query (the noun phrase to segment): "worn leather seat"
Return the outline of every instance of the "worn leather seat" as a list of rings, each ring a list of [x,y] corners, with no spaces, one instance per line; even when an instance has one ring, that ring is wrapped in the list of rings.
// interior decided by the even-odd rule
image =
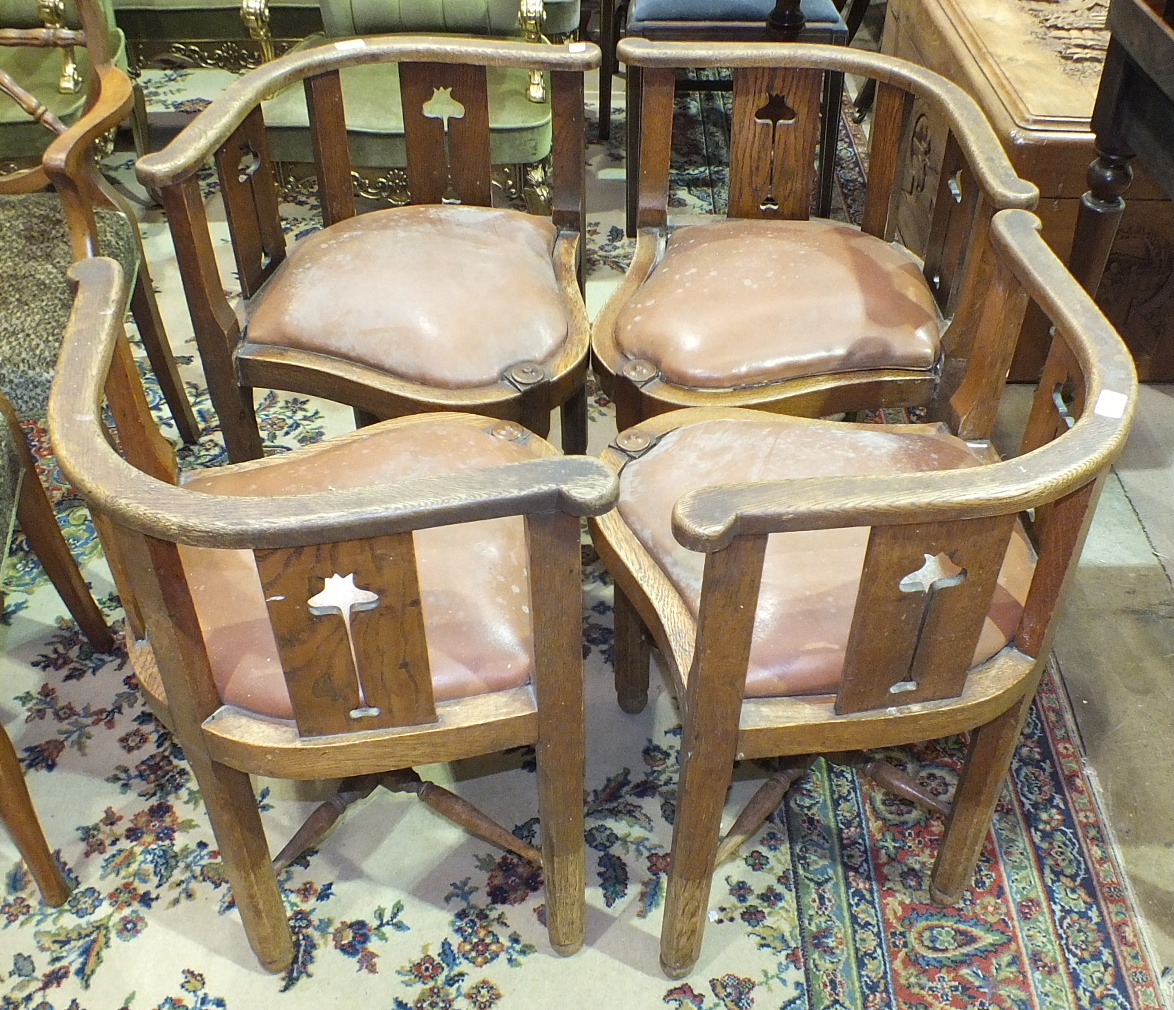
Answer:
[[[248,342],[308,350],[364,364],[413,381],[462,388],[492,383],[517,362],[546,360],[564,343],[570,325],[551,257],[557,231],[551,221],[516,211],[472,206],[416,205],[361,214],[301,240],[256,300],[246,333]],[[454,295],[453,280],[460,280],[460,294]]]
[[[630,357],[650,361],[666,380],[687,386],[722,389],[739,388],[793,378],[883,367],[932,369],[938,357],[941,323],[936,304],[916,259],[908,251],[853,228],[825,220],[733,220],[676,230],[669,238],[663,260],[618,316],[615,334],[618,346]]]
[[[445,701],[522,686],[534,672],[527,551],[523,520],[513,517],[417,531],[414,536],[434,698]],[[227,473],[211,470],[195,473],[184,487],[212,495],[267,496],[340,490],[539,458],[543,454],[510,439],[511,426],[499,437],[460,421],[439,417],[411,427],[363,429],[321,445],[235,467]],[[261,715],[288,720],[293,713],[253,553],[219,551],[183,546],[179,549],[208,646],[213,675],[223,701]]]
[[[981,462],[963,440],[930,426],[886,426],[875,431],[784,416],[766,416],[761,420],[704,420],[669,432],[649,453],[628,463],[622,470],[619,515],[676,588],[696,619],[706,555],[683,548],[670,529],[673,506],[684,494],[707,486],[779,479],[908,473],[979,466]],[[766,552],[746,682],[746,697],[776,697],[833,693],[839,685],[869,531],[859,527],[771,535]],[[990,658],[1007,644],[1017,625],[1033,574],[1033,555],[1021,530],[1012,538],[988,616],[975,651],[974,664]]]

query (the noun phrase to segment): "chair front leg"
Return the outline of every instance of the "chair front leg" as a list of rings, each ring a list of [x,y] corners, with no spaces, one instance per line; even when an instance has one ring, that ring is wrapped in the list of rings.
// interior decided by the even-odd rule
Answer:
[[[542,31],[546,15],[543,0],[521,0],[518,19],[525,41],[538,44],[549,43]],[[546,87],[542,72],[538,70],[530,70],[527,96],[531,102],[542,103],[546,101],[547,95]]]

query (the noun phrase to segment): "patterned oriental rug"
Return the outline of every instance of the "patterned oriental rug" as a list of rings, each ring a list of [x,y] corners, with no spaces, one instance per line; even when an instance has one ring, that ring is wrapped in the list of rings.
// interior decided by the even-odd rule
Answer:
[[[8,838],[0,833],[0,1007],[46,1010],[144,1010],[353,1007],[476,1010],[550,1007],[703,1010],[960,1008],[1158,1010],[1161,1000],[1118,863],[1078,750],[1062,690],[1050,674],[1043,681],[971,890],[957,907],[941,909],[928,902],[927,881],[942,829],[942,818],[885,794],[847,769],[815,765],[753,842],[716,875],[703,954],[693,975],[679,983],[668,981],[658,969],[658,936],[674,808],[679,723],[674,704],[654,676],[651,703],[641,715],[623,715],[612,694],[611,586],[589,546],[584,547],[584,648],[589,728],[587,782],[588,940],[580,954],[561,960],[547,946],[540,873],[531,866],[469,837],[412,800],[380,792],[352,808],[323,846],[281,873],[281,883],[297,940],[296,963],[281,977],[264,974],[247,946],[193,778],[177,745],[148,712],[124,654],[93,654],[18,534],[7,568],[1,715],[18,748],[48,836],[76,888],[63,909],[43,907]],[[525,751],[425,770],[530,840],[539,834],[532,755]],[[622,127],[610,148],[591,147],[592,205],[616,208],[591,214],[591,270],[596,291],[614,282],[630,250],[621,233]],[[674,203],[721,206],[723,179],[707,162],[725,141],[720,94],[690,98],[694,124],[681,139]],[[41,428],[29,429],[71,543],[117,629],[123,619],[86,512],[56,469]],[[272,392],[261,404],[265,439],[277,452],[349,427],[349,410]],[[258,781],[258,800],[275,849],[330,790],[321,785]],[[947,794],[956,780],[965,744],[953,738],[885,754],[916,777]],[[187,332],[164,226],[152,210],[143,225],[172,334]],[[191,342],[177,346],[207,437],[184,457],[184,466],[215,465],[223,456]],[[188,73],[149,74],[149,92],[156,109],[190,111],[202,102]],[[841,137],[838,216],[854,216],[862,176],[850,127]],[[758,770],[743,766],[736,777],[729,809],[750,796]],[[613,424],[605,398],[596,395],[591,413],[596,444]],[[287,206],[291,234],[307,229],[307,206]],[[122,155],[109,166],[127,180],[130,162]]]

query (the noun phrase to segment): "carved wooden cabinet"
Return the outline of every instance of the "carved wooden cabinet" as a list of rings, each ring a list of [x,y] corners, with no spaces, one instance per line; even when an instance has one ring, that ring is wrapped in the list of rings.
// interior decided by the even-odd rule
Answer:
[[[1080,198],[1087,188],[1086,172],[1095,155],[1089,124],[1108,38],[1105,23],[1107,0],[889,0],[883,50],[937,71],[968,90],[986,111],[1018,172],[1040,188],[1039,212],[1048,244],[1066,261],[1069,255]],[[1174,207],[1138,165],[1125,214],[1097,299],[1130,346],[1143,381],[1174,381]],[[929,224],[927,209],[936,190],[945,126],[924,114],[914,119],[898,221],[904,243],[915,250],[924,246]],[[1047,350],[1048,327],[1040,314],[1028,318],[1011,373],[1012,380],[1036,380]]]

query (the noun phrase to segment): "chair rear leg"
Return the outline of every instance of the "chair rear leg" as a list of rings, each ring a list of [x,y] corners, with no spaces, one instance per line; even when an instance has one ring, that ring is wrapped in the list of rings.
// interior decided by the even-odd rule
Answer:
[[[623,711],[634,714],[644,710],[648,701],[650,647],[641,618],[627,597],[617,585],[614,590],[614,666],[615,686],[618,704]]]
[[[996,804],[1005,782],[1034,692],[1028,692],[1021,700],[995,719],[973,731],[963,773],[960,779],[932,875],[930,891],[932,899],[940,905],[954,904],[972,883],[976,866],[991,825]]]
[[[200,430],[169,343],[149,276],[144,266],[139,269],[131,299],[131,309],[153,371],[184,443],[193,444],[199,440]]]
[[[23,435],[14,432],[14,443],[22,461],[23,473],[17,508],[18,520],[33,550],[70,613],[93,648],[99,652],[111,652],[114,647],[114,640],[104,617],[83,577],[58,524],[53,507],[40,481],[31,452]]]
[[[576,391],[569,400],[565,401],[560,407],[561,439],[562,449],[565,454],[585,454],[587,450],[587,395],[584,383]]]
[[[48,846],[31,800],[15,748],[6,733],[0,730],[0,815],[40,891],[43,899],[48,905],[61,906],[67,899],[71,889]]]

